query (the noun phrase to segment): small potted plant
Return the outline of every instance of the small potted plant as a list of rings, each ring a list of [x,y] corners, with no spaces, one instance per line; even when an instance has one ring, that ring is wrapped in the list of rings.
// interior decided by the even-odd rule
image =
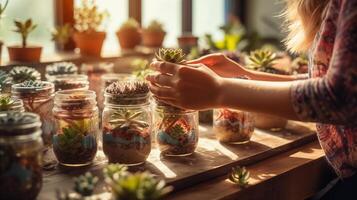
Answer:
[[[133,49],[138,45],[141,43],[140,25],[139,24],[135,19],[131,18],[125,22],[123,23],[116,33],[121,49],[125,50],[128,49]]]
[[[100,57],[103,44],[106,34],[105,32],[101,31],[101,26],[104,20],[109,14],[105,11],[99,11],[97,6],[95,4],[95,0],[92,1],[82,0],[80,7],[75,8],[74,14],[75,24],[75,31],[73,37],[77,47],[79,48],[82,55]]]
[[[268,50],[266,50],[260,49],[262,50],[257,50],[250,53],[249,59],[248,61],[248,65],[251,69],[268,73],[279,74],[284,74],[286,73],[278,69],[274,68],[274,63],[277,59],[276,54]],[[257,113],[253,113],[255,121],[255,127],[263,129],[276,130],[284,129],[287,123],[287,119],[279,117],[272,115]]]
[[[154,130],[156,134],[156,140],[163,155],[170,156],[184,156],[191,155],[195,150],[197,146],[198,142],[199,135],[198,128],[198,111],[186,110],[171,106],[157,100],[157,105],[155,110],[154,119]],[[170,62],[179,64],[185,62],[184,57],[185,56],[182,49],[160,49],[156,55],[156,59],[162,61]]]
[[[0,3],[0,20],[2,17],[4,12],[7,7],[9,0],[6,0],[5,4],[3,5],[4,4]],[[2,50],[3,43],[0,39],[0,63],[1,65]]]
[[[149,89],[146,82],[138,81],[130,81],[126,82],[116,82],[107,87],[105,94],[105,107],[103,113],[102,128],[103,126],[103,150],[108,158],[109,162],[130,165],[139,165],[145,162],[151,150],[151,112],[149,100]]]
[[[66,23],[66,24],[62,26],[58,26],[51,32],[52,40],[53,41],[55,42],[57,49],[61,50],[62,51],[67,51],[72,50],[75,48],[69,43],[71,40],[72,44],[73,42],[72,38],[73,30],[70,24]]]
[[[20,47],[19,45],[15,46],[8,46],[8,50],[10,59],[11,61],[30,62],[39,62],[41,57],[42,47],[40,46],[29,46],[27,42],[28,37],[31,32],[34,31],[37,26],[37,25],[33,23],[31,19],[27,19],[27,20],[23,22],[14,20],[14,22],[16,29],[13,31],[20,34],[22,39],[22,44]]]
[[[159,22],[155,20],[154,20],[150,22],[150,24],[145,28],[143,28],[142,33],[142,42],[144,46],[156,48],[162,46],[166,33],[164,29],[163,30],[163,25]]]

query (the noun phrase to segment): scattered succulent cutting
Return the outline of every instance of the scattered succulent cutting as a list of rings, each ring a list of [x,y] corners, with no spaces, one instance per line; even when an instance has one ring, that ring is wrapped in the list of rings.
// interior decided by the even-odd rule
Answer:
[[[90,196],[93,194],[95,187],[97,184],[99,180],[99,178],[95,176],[94,176],[89,172],[86,173],[74,179],[75,184],[74,189],[74,190],[82,196],[84,197],[89,196]]]
[[[123,173],[128,173],[128,167],[124,165],[118,164],[109,164],[103,169],[103,173],[106,180],[106,182],[110,183],[111,182],[117,179],[122,176]]]
[[[165,181],[156,179],[153,175],[148,172],[139,172],[135,173],[125,172],[122,167],[117,167],[118,171],[117,173],[112,173],[111,178],[106,179],[108,184],[109,184],[114,195],[115,199],[120,200],[124,199],[127,200],[154,200],[163,199],[165,195],[167,195],[173,188],[165,186]]]
[[[59,63],[54,63],[50,65],[46,66],[46,74],[51,76],[56,75],[62,75],[77,74],[78,72],[78,68],[74,63],[70,62],[57,62]]]
[[[33,81],[40,80],[41,76],[41,75],[38,71],[33,68],[32,68],[25,66],[19,66],[15,67],[11,70],[10,70],[9,74],[12,80],[12,82],[13,84],[20,83],[27,81]]]
[[[13,31],[20,34],[22,39],[22,47],[27,47],[27,41],[28,35],[38,26],[35,24],[33,24],[32,19],[27,19],[27,20],[23,22],[14,20],[14,22],[16,29]]]
[[[248,170],[244,167],[236,166],[238,167],[233,167],[231,172],[229,176],[229,180],[234,183],[240,186],[241,187],[245,187],[249,184],[249,180],[250,174]]]

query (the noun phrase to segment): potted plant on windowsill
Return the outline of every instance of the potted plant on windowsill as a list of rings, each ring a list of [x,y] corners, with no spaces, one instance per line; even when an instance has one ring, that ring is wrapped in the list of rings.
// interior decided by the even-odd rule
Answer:
[[[73,42],[72,38],[73,30],[70,24],[67,23],[66,25],[54,27],[56,28],[51,32],[52,40],[53,41],[54,41],[58,50],[63,51],[72,51],[74,48]]]
[[[7,6],[9,1],[7,0],[6,0],[4,5],[0,3],[0,19],[1,19],[5,10]],[[3,43],[0,39],[0,65],[1,63],[2,49]]]
[[[155,20],[153,20],[148,26],[142,30],[142,42],[144,46],[155,48],[161,47],[163,43],[166,33],[164,29],[163,30],[163,25],[159,22]]]
[[[256,50],[250,53],[248,64],[249,67],[254,70],[268,73],[279,74],[287,74],[284,71],[274,68],[274,63],[277,59],[276,54],[268,50],[264,50],[263,49],[259,50]],[[287,119],[272,115],[265,114],[259,113],[252,113],[254,117],[255,125],[255,127],[263,129],[276,130],[284,129],[287,123]]]
[[[97,6],[95,5],[95,1],[91,1],[81,0],[81,6],[75,9],[74,15],[75,21],[75,31],[73,37],[77,47],[80,49],[80,54],[88,56],[100,57],[103,44],[104,40],[106,36],[106,33],[100,30],[103,21],[109,14],[105,11],[99,11]]]
[[[133,49],[138,45],[141,43],[141,39],[140,28],[139,24],[135,19],[131,18],[129,19],[123,23],[116,33],[121,49],[127,50],[125,49]]]
[[[27,19],[27,20],[23,22],[17,21],[15,19],[14,23],[16,27],[17,28],[13,31],[20,34],[22,39],[22,45],[8,46],[8,50],[10,59],[10,61],[29,62],[39,62],[41,57],[42,47],[40,46],[32,45],[28,45],[27,40],[29,35],[37,26],[37,25],[33,23],[31,19]]]

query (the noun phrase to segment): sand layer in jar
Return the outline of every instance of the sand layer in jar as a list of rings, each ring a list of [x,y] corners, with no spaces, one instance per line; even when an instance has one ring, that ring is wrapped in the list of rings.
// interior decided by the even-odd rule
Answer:
[[[173,125],[164,126],[155,131],[157,132],[156,139],[158,143],[160,150],[163,155],[172,156],[181,156],[188,155],[193,153],[197,146],[198,140],[198,130],[192,129],[185,119],[178,119]]]
[[[118,128],[112,129],[108,127],[103,127],[103,150],[108,158],[109,162],[114,163],[119,163],[129,165],[137,165],[141,164],[145,162],[151,150],[151,140],[149,130],[149,128],[139,128],[127,126]]]
[[[90,128],[85,127],[87,123],[91,123],[89,122],[85,123],[83,118],[82,120],[72,121],[70,122],[72,123],[64,122],[69,124],[66,126],[62,126],[61,130],[58,130],[57,134],[53,136],[53,149],[56,156],[58,160],[61,164],[70,166],[71,165],[87,165],[91,163],[95,156],[97,151],[97,143],[95,130],[90,130]],[[61,123],[61,120],[58,121]]]
[[[4,145],[0,145],[0,152],[3,156],[0,156],[0,199],[35,199],[39,192],[42,186],[42,175],[41,160],[42,154],[37,152],[39,150],[31,149],[27,149],[20,152],[20,148],[15,150],[12,147]]]
[[[215,133],[218,140],[222,142],[233,143],[244,143],[249,142],[253,132],[254,132],[254,122],[253,117],[246,113],[239,111],[231,111],[227,109],[222,109],[217,111],[218,115],[214,121],[213,129]]]

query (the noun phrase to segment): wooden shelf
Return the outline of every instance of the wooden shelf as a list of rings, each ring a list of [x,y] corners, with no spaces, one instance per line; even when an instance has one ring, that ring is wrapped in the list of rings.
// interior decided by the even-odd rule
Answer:
[[[167,181],[168,184],[174,186],[175,192],[184,189],[226,174],[229,172],[232,166],[241,165],[250,165],[309,143],[316,140],[316,137],[313,124],[308,124],[296,122],[289,122],[286,130],[275,132],[256,130],[252,138],[252,142],[242,145],[227,145],[219,143],[215,138],[214,134],[210,126],[200,126],[200,138],[197,150],[193,155],[185,157],[162,157],[158,149],[154,146],[147,162],[142,166],[130,169],[134,171],[141,170],[148,170]],[[57,166],[55,170],[45,172],[44,177],[43,188],[38,199],[53,199],[56,189],[69,190],[73,187],[73,177],[77,176],[88,170],[102,178],[102,168],[107,165],[107,159],[100,149],[93,165],[85,168],[75,169],[67,169]],[[105,195],[103,188],[104,183],[100,182],[97,193],[101,193]],[[52,155],[47,156],[52,157]]]

